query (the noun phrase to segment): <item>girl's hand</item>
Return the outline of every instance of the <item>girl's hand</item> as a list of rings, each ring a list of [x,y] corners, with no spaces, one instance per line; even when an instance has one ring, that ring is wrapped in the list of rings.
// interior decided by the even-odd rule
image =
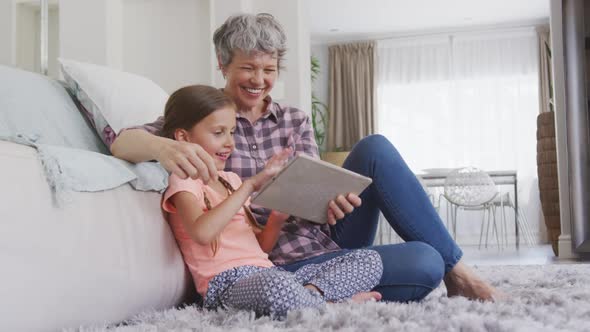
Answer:
[[[353,212],[354,208],[361,206],[362,202],[361,198],[357,195],[353,193],[349,193],[347,196],[340,195],[334,200],[330,201],[329,205],[328,214],[328,224],[335,225],[337,220],[344,218],[346,214],[349,214]]]
[[[253,191],[257,191],[267,182],[271,179],[282,170],[292,152],[292,148],[287,148],[276,154],[267,162],[265,168],[261,172],[250,178],[248,180],[251,184],[253,188]]]

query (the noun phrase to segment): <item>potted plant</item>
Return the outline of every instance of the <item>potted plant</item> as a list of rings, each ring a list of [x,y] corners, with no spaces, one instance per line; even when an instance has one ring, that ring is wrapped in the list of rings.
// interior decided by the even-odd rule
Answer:
[[[333,151],[326,151],[325,146],[325,141],[327,133],[328,121],[328,106],[318,98],[312,90],[312,124],[314,131],[314,136],[319,149],[320,153],[322,159],[338,166],[342,166],[342,164],[348,155],[350,151],[344,151],[341,147]],[[311,55],[311,78],[312,84],[316,80],[320,72],[320,66],[319,61],[316,56]]]
[[[328,109],[327,105],[320,100],[312,89],[311,102],[311,110],[312,124],[314,132],[314,136],[317,144],[321,152],[325,151],[324,150],[324,145],[327,131],[328,113]],[[311,58],[311,82],[314,83],[320,73],[320,66],[318,58],[312,55]]]

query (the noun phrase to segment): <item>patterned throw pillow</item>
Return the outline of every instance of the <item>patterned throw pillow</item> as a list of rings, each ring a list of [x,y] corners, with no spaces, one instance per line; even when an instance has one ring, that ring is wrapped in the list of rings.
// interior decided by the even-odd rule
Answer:
[[[163,114],[165,104],[168,98],[168,94],[151,80],[141,76],[120,71],[102,66],[63,59],[59,59],[64,78],[72,94],[79,100],[82,110],[88,118],[104,143],[109,146],[120,131],[125,128],[144,124],[153,121]]]

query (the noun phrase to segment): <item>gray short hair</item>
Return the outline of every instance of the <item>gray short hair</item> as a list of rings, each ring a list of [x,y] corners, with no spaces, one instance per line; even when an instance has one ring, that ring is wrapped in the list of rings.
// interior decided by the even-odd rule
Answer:
[[[213,38],[216,53],[220,60],[222,66],[226,66],[231,63],[235,50],[240,50],[247,53],[251,52],[276,53],[278,58],[278,65],[281,69],[281,62],[286,52],[286,35],[281,25],[272,15],[264,13],[258,14],[240,14],[229,17],[214,33]]]

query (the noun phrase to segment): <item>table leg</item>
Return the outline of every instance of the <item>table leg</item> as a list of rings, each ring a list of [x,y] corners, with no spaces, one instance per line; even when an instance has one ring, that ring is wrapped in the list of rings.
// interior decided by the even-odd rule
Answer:
[[[514,195],[515,199],[514,204],[515,224],[515,234],[516,240],[515,238],[516,248],[518,251],[519,247],[519,232],[518,211],[518,194],[517,177],[515,174],[514,181]]]

